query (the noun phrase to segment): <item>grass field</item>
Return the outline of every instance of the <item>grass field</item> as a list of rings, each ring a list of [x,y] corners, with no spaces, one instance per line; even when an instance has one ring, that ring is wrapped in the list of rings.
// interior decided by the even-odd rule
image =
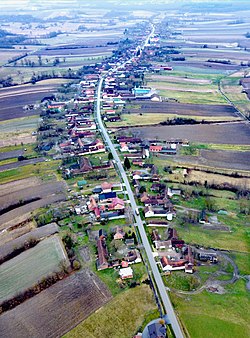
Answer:
[[[250,101],[245,93],[242,93],[243,88],[239,83],[240,80],[242,76],[238,76],[236,75],[240,73],[236,73],[232,75],[227,77],[221,81],[221,87],[223,92],[234,104],[241,112],[247,115],[249,114],[250,106]]]
[[[43,178],[55,177],[55,176],[61,180],[61,176],[55,172],[60,164],[60,163],[59,159],[58,161],[43,162],[39,163],[25,166],[1,172],[0,173],[0,180],[1,184],[10,182],[30,177],[37,176]]]
[[[61,241],[57,235],[44,240],[32,248],[26,251],[9,261],[1,265],[0,270],[0,278],[1,282],[0,293],[0,302],[9,299],[33,286],[44,278],[51,274],[62,270],[62,263],[67,266],[69,262]]]
[[[190,335],[193,338],[203,338],[201,337],[212,338],[216,337],[225,338],[230,337],[234,338],[238,337],[245,338],[249,337],[249,331],[250,329],[248,311],[250,305],[249,298],[249,294],[245,287],[245,282],[241,280],[236,283],[227,287],[226,288],[226,293],[222,295],[210,293],[204,290],[201,294],[195,295],[181,296],[179,297],[171,293],[171,295],[174,305]]]
[[[66,338],[82,337],[95,338],[130,338],[135,334],[142,324],[146,316],[151,312],[156,309],[151,289],[146,284],[132,289],[130,289],[120,294],[105,306],[95,313],[93,314],[71,331],[64,336]]]

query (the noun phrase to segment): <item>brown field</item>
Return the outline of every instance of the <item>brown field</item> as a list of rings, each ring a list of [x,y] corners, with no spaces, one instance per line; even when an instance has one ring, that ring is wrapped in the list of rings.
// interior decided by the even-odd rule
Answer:
[[[36,142],[36,136],[32,136],[30,132],[25,132],[21,133],[13,133],[4,138],[5,139],[0,140],[0,148],[3,147],[15,145],[26,144],[31,144]]]
[[[240,66],[236,64],[226,64],[209,62],[199,61],[191,61],[185,60],[187,61],[172,61],[168,63],[168,65],[174,67],[178,65],[184,66],[187,67],[191,67],[203,69],[211,69],[222,70],[222,71],[226,70],[235,71],[240,69]]]
[[[96,47],[92,48],[91,47],[85,48],[81,48],[81,46],[63,46],[63,48],[58,46],[56,47],[50,47],[36,52],[37,55],[46,56],[62,56],[60,57],[69,56],[76,56],[80,55],[84,57],[84,56],[88,56],[92,57],[98,55],[102,55],[106,53],[111,53],[115,46],[111,45],[113,46],[100,47]]]
[[[0,121],[2,121],[17,118],[39,114],[39,110],[23,110],[23,106],[30,104],[34,104],[41,101],[44,97],[56,93],[56,89],[63,83],[68,81],[64,79],[52,79],[50,80],[41,81],[33,85],[22,85],[6,88],[0,89]]]
[[[202,171],[194,170],[190,170],[190,171],[187,178],[186,179],[187,182],[190,182],[195,181],[200,183],[203,184],[206,182],[209,184],[222,184],[226,183],[231,185],[235,187],[240,187],[246,189],[250,189],[250,178],[237,178],[221,175],[219,174],[209,173]]]
[[[14,204],[20,202],[20,200],[25,201],[27,200],[27,204],[19,207],[16,207],[12,210],[7,212],[0,216],[1,230],[8,228],[11,220],[17,217],[19,217],[29,212],[33,211],[46,205],[65,200],[65,186],[64,182],[49,182],[51,183],[33,186],[29,188],[25,188],[11,192],[12,193],[1,195],[0,200],[1,208],[12,207],[10,206]],[[33,198],[38,198],[40,199],[33,202],[28,201]]]
[[[127,109],[132,113],[161,113],[172,114],[198,116],[226,116],[235,117],[235,110],[232,106],[226,105],[213,105],[191,104],[182,103],[162,102],[141,101],[137,100],[134,104],[129,104]]]
[[[212,150],[200,150],[199,156],[174,156],[173,160],[184,163],[189,163],[193,165],[200,165],[208,167],[213,167],[226,169],[239,170],[249,170],[250,166],[250,151],[238,151]]]
[[[147,127],[129,128],[128,130],[134,134],[139,135],[144,138],[151,139],[169,140],[173,138],[175,139],[177,138],[186,139],[192,142],[200,142],[204,143],[246,145],[250,145],[250,128],[249,124],[243,123],[227,123],[223,124],[198,125],[172,126],[161,126]]]
[[[111,299],[111,295],[107,288],[94,273],[87,269],[82,270],[82,271],[70,276],[59,282],[18,306],[16,308],[5,313],[0,316],[0,320],[1,334],[6,338],[18,337],[20,338],[35,337],[47,338],[60,337],[89,316],[93,312],[102,306]]]
[[[37,177],[33,177],[29,178],[15,181],[9,183],[1,184],[0,187],[0,199],[4,196],[18,191],[24,189],[37,186],[42,184],[42,181]]]

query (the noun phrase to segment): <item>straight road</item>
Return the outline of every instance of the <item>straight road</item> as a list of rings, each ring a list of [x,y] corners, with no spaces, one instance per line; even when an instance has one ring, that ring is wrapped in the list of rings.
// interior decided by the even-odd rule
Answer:
[[[102,121],[101,114],[101,97],[102,87],[105,76],[102,76],[99,82],[97,91],[96,112],[96,118],[99,125],[99,129],[110,150],[117,165],[118,169],[123,181],[126,186],[127,191],[136,222],[141,238],[154,278],[155,282],[157,286],[160,297],[164,306],[169,319],[176,338],[183,338],[184,336],[174,311],[170,300],[166,290],[159,271],[154,258],[152,252],[143,224],[141,217],[135,213],[137,207],[135,199],[130,184],[123,166],[120,160],[117,152]],[[154,26],[152,26],[152,30],[141,49],[143,49],[152,35],[154,34]],[[124,66],[128,60],[122,65],[118,65],[119,68]],[[115,68],[111,71],[113,72],[118,68]]]

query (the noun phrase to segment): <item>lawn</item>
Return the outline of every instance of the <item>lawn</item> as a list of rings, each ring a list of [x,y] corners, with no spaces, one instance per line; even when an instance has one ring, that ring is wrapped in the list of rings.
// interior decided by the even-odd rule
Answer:
[[[62,243],[58,236],[54,236],[40,242],[34,247],[22,253],[10,260],[0,266],[0,278],[1,282],[0,291],[0,302],[9,299],[33,286],[48,276],[54,273],[62,270],[62,264],[70,265]]]
[[[82,337],[95,338],[131,338],[141,326],[146,316],[146,318],[154,312],[154,316],[157,315],[156,311],[156,307],[151,289],[145,284],[121,293],[98,311],[90,316],[84,321],[64,336],[66,338]]]
[[[241,280],[236,283],[227,287],[226,288],[226,293],[222,295],[210,293],[205,291],[197,295],[191,295],[179,297],[171,293],[171,295],[174,305],[190,335],[193,338],[200,338],[204,337],[209,338],[219,337],[222,338],[226,337],[239,338],[237,337],[245,338],[249,337],[249,332],[250,328],[248,310],[250,305],[249,298],[249,294],[246,290],[244,281]]]

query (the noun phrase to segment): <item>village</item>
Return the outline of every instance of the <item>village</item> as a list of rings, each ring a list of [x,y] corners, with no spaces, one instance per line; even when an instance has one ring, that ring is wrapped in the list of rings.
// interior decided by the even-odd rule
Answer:
[[[92,224],[99,225],[99,230],[88,230],[89,239],[95,242],[97,251],[96,267],[98,271],[112,268],[119,269],[120,279],[133,279],[133,264],[142,262],[146,258],[141,255],[137,238],[138,234],[134,226],[130,203],[127,197],[124,185],[119,181],[119,177],[109,174],[117,172],[117,164],[104,141],[100,132],[94,115],[96,94],[96,86],[99,80],[100,74],[106,74],[102,96],[101,112],[103,120],[110,123],[120,121],[127,102],[139,100],[158,102],[162,100],[155,90],[143,85],[144,72],[148,69],[140,64],[140,50],[127,50],[124,59],[131,58],[121,69],[118,67],[110,76],[108,69],[114,67],[115,62],[96,64],[94,68],[89,66],[88,72],[78,86],[78,94],[71,100],[67,102],[50,102],[46,109],[46,116],[58,119],[62,125],[61,119],[66,122],[66,128],[62,128],[62,134],[63,141],[55,147],[43,137],[41,149],[50,152],[52,148],[58,150],[51,155],[56,159],[62,159],[62,165],[60,169],[64,178],[69,181],[73,179],[76,183],[73,189],[77,190],[78,201],[73,208],[76,215],[89,215]],[[217,263],[217,255],[214,250],[206,251],[192,247],[179,238],[175,229],[170,223],[176,218],[176,209],[172,201],[177,196],[183,196],[181,189],[173,188],[163,182],[158,169],[154,162],[154,158],[158,156],[175,156],[181,147],[189,147],[189,140],[171,139],[165,142],[158,139],[150,140],[120,132],[114,134],[112,126],[108,130],[120,154],[120,159],[127,171],[130,178],[130,182],[139,205],[138,211],[144,220],[148,232],[153,254],[162,273],[167,274],[177,270],[182,270],[188,273],[193,273],[195,268],[195,261]],[[84,192],[93,179],[101,182],[86,194]],[[150,70],[157,72],[161,69],[172,71],[171,67],[162,65]],[[101,225],[117,221],[117,225],[106,230]],[[157,46],[158,38],[154,36],[151,40],[151,47]],[[120,224],[120,220],[125,220],[127,225]],[[132,58],[133,53],[137,54]],[[159,227],[162,234],[159,234]]]

